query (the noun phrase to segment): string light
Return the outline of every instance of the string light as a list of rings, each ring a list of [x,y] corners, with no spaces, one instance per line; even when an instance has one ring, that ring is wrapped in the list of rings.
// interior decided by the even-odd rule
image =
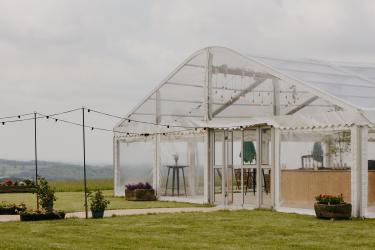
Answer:
[[[29,116],[35,114],[33,113],[24,113],[26,114],[21,114],[10,116],[0,117],[0,120],[15,118],[18,118],[19,119],[24,116]]]
[[[198,132],[198,129],[207,130],[207,127],[196,127],[175,125],[163,124],[157,124],[149,122],[140,121],[134,120],[128,118],[124,118],[106,113],[90,109],[87,109],[87,111],[98,113],[103,115],[110,116],[120,119],[126,119],[130,122],[132,121],[138,123],[144,123],[153,125],[158,126],[163,126],[169,129],[169,128],[173,127],[178,128],[185,128],[183,129],[166,132],[148,133],[149,132],[143,133],[132,133],[124,131],[119,131],[112,129],[100,128],[98,127],[85,125],[85,127],[89,128],[93,131],[95,129],[101,131],[109,132],[113,133],[122,134],[133,137],[142,136],[147,137],[153,135],[162,135],[164,136],[168,134],[172,134],[183,135],[187,133],[195,131],[194,134]],[[18,120],[12,120],[2,121],[2,125],[5,125],[7,123],[19,122],[24,121],[44,118],[48,119],[56,116],[80,110],[83,108],[76,108],[78,109],[73,109],[57,113],[47,115],[35,112],[38,116],[36,116],[31,118],[19,119],[24,115],[8,116],[8,118],[18,118]],[[60,122],[83,127],[83,124],[58,118],[54,118],[54,122],[60,121]],[[203,105],[198,105],[196,109],[198,109]],[[35,113],[23,114],[26,115],[34,114]],[[5,119],[4,118],[0,118],[1,119]]]

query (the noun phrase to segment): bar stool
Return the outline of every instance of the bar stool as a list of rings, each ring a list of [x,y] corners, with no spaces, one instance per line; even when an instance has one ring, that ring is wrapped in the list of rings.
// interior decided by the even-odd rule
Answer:
[[[181,169],[183,179],[185,196],[187,196],[186,187],[186,183],[185,179],[184,168],[189,167],[185,165],[167,165],[168,171],[166,183],[165,193],[165,197],[167,194],[168,186],[170,171],[172,168],[172,196],[174,196],[174,191],[176,186],[177,190],[177,196],[181,195],[180,194],[180,171]],[[176,179],[176,183],[175,181]]]

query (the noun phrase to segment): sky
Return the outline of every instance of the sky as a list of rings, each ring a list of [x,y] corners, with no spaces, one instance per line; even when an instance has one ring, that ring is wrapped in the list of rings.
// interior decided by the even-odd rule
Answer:
[[[123,116],[127,113],[182,61],[197,50],[212,45],[219,45],[250,54],[302,58],[313,58],[340,61],[363,62],[375,64],[375,1],[316,0],[312,1],[283,0],[258,1],[192,0],[178,1],[146,0],[132,1],[58,0],[50,1],[28,0],[0,0],[0,117],[37,111],[46,114],[58,112],[83,106]],[[47,120],[38,120],[38,159],[45,160],[75,162],[82,162],[82,132],[81,128]],[[33,120],[0,126],[0,158],[24,160],[32,160],[34,156],[34,133]],[[92,163],[112,163],[112,134],[95,131],[87,131],[87,162]],[[86,113],[87,124],[112,129],[117,120]],[[72,121],[81,122],[82,112],[78,111],[63,117]]]

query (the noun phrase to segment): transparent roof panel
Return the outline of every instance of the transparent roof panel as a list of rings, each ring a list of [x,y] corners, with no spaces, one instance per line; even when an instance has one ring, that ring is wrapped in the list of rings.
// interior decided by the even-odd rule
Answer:
[[[370,80],[375,78],[375,70],[369,67],[365,68],[350,66],[343,67],[338,64],[308,59],[302,60],[297,60],[281,59],[262,57],[251,57],[256,60],[280,72],[287,76],[303,82],[312,87],[336,97],[358,108],[375,108],[375,83]]]
[[[355,66],[353,65],[339,64],[340,67],[344,69],[348,70],[357,74],[359,74],[374,82],[375,82],[375,65],[372,66],[368,65],[359,65]]]

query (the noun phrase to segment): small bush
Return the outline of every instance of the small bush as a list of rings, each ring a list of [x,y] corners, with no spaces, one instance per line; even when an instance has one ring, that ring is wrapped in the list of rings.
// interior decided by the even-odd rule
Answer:
[[[53,208],[53,204],[55,200],[56,202],[55,190],[52,188],[50,186],[48,182],[45,178],[41,177],[38,177],[38,183],[36,191],[37,195],[39,199],[39,202],[43,209],[44,209],[49,212],[52,212]]]

